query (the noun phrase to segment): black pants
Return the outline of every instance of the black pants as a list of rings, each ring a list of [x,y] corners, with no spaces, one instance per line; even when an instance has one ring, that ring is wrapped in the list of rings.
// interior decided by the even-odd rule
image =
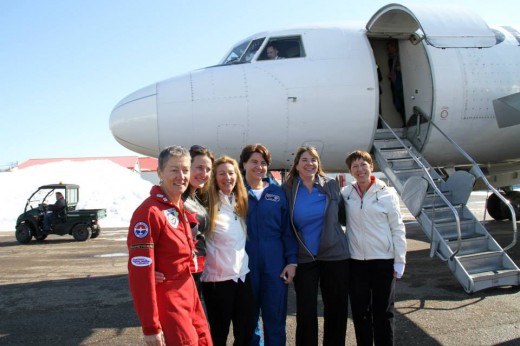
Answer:
[[[321,261],[299,264],[296,271],[295,282],[297,309],[296,345],[300,346],[307,345],[314,346],[318,345],[318,325],[317,312],[318,286],[320,287],[324,308],[324,333],[323,346],[345,345],[348,313],[348,291],[349,269],[349,259],[339,261]]]
[[[193,279],[194,279],[198,294],[199,294],[199,298],[201,299],[201,302],[203,298],[202,294],[202,290],[200,278],[201,278],[202,272],[197,272],[199,273],[192,273]]]
[[[233,322],[234,345],[238,345],[249,346],[256,327],[257,320],[254,319],[254,298],[249,276],[247,274],[245,283],[238,279],[238,282],[231,280],[220,282],[202,282],[202,290],[207,311],[207,315],[214,346],[225,346],[229,332],[230,323]]]
[[[394,260],[369,260],[363,261],[351,259],[350,268],[350,285],[349,292],[354,325],[356,335],[357,345],[361,346],[384,345],[393,345],[394,341],[394,312],[395,290],[395,279],[393,276],[394,271],[393,266]]]

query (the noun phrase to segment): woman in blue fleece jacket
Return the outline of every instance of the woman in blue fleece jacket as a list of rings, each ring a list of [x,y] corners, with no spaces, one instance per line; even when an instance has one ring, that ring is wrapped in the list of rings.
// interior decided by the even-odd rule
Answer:
[[[299,244],[299,260],[294,282],[297,309],[296,346],[318,346],[318,287],[321,291],[324,309],[323,345],[345,345],[348,312],[348,299],[349,255],[348,240],[340,224],[344,222],[344,208],[338,184],[335,180],[327,177],[322,167],[318,151],[314,147],[306,146],[297,149],[291,170],[283,187],[289,202],[290,220]]]

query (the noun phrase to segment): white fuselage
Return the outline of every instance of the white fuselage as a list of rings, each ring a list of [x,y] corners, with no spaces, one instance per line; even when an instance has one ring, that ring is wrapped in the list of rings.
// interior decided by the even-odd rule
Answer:
[[[485,48],[465,42],[463,47],[436,47],[426,39],[415,41],[406,32],[391,36],[358,27],[316,26],[261,33],[251,36],[237,45],[255,42],[259,45],[247,60],[240,63],[226,63],[225,58],[220,64],[159,82],[127,96],[114,108],[109,122],[114,136],[122,145],[143,155],[157,156],[161,149],[172,144],[187,146],[198,144],[211,148],[217,156],[224,154],[237,158],[245,144],[264,143],[273,155],[272,169],[283,169],[291,167],[296,149],[303,145],[314,145],[319,151],[326,171],[345,171],[344,159],[349,152],[357,149],[370,150],[375,136],[380,110],[383,118],[393,127],[401,127],[401,120],[393,105],[389,82],[386,43],[389,36],[397,38],[402,69],[406,116],[409,121],[415,107],[419,107],[446,133],[478,162],[486,163],[520,159],[520,124],[499,128],[493,106],[494,100],[520,92],[520,49],[518,40],[506,29],[496,28],[503,37],[502,41]],[[421,135],[421,151],[433,165],[458,165],[465,161],[434,128],[426,127]],[[292,46],[287,46],[285,59],[267,60],[264,53],[267,45],[274,40],[283,44],[284,37],[300,44],[299,52],[291,57]],[[377,66],[381,69],[382,81],[378,81]]]

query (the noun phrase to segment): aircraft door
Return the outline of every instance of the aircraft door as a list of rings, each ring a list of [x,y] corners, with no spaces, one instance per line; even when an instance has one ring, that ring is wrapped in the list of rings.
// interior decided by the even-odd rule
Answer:
[[[399,53],[401,61],[401,66],[403,82],[403,91],[405,114],[408,130],[407,135],[417,149],[422,150],[427,138],[429,127],[429,122],[421,122],[420,118],[413,116],[415,106],[421,109],[427,116],[431,116],[433,108],[433,83],[430,63],[423,44],[414,44],[408,40],[399,40]]]
[[[435,103],[433,83],[434,83],[431,55],[433,49],[459,48],[477,48],[490,47],[495,44],[494,34],[480,17],[468,9],[457,6],[442,6],[419,4],[411,4],[407,6],[396,4],[390,4],[383,7],[374,14],[365,27],[370,37],[395,39],[399,40],[399,46],[403,78],[404,98],[407,124],[409,128],[407,132],[408,136],[419,149],[423,148],[428,136],[428,122],[418,123],[413,115],[413,107],[417,106],[429,117],[433,117]]]

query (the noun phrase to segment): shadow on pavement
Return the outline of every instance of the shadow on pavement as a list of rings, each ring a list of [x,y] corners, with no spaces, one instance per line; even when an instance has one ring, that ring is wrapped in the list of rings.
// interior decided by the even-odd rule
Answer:
[[[0,309],[3,313],[0,325],[0,344],[15,345],[77,345],[85,343],[90,337],[105,330],[105,336],[100,344],[111,344],[121,345],[120,335],[124,333],[126,329],[139,327],[139,322],[134,312],[128,288],[126,275],[116,275],[103,277],[57,280],[33,283],[6,285],[0,286]],[[134,338],[137,343],[141,340]]]

